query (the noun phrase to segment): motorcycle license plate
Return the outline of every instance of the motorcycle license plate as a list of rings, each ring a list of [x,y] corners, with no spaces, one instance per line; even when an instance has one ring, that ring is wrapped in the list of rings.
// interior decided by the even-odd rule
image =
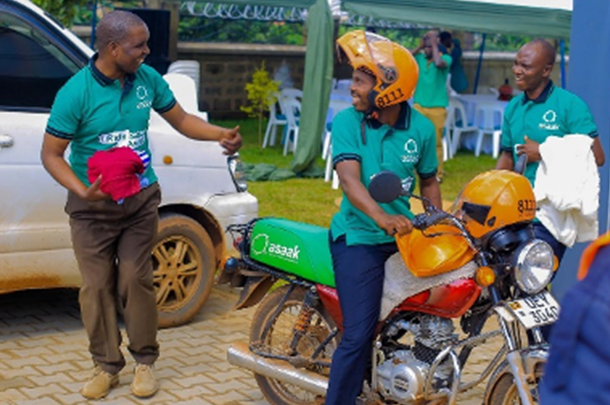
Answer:
[[[536,295],[506,303],[506,307],[515,318],[527,329],[529,329],[553,323],[558,320],[559,312],[559,305],[549,292],[544,291]]]

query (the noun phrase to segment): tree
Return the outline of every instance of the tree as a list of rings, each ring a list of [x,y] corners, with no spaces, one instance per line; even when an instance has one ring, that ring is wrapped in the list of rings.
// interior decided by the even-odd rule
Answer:
[[[251,117],[258,117],[259,121],[258,132],[259,145],[261,143],[262,129],[262,121],[265,112],[269,111],[276,101],[279,88],[280,82],[271,79],[265,67],[265,63],[263,60],[261,67],[256,69],[252,76],[252,81],[246,84],[245,88],[247,92],[247,97],[251,104],[248,106],[242,106],[241,110],[245,112]]]
[[[38,6],[49,13],[65,26],[67,27],[71,27],[76,16],[80,8],[83,8],[90,4],[89,0],[31,0]]]

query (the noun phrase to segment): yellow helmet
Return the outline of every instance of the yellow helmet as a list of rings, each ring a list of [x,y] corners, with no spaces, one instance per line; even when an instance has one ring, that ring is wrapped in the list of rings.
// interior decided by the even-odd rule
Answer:
[[[359,69],[376,76],[376,85],[368,96],[371,103],[380,109],[405,101],[411,98],[417,84],[419,71],[417,64],[410,52],[402,46],[376,34],[360,30],[356,30],[345,34],[337,40],[338,51],[343,51],[354,69]]]
[[[514,224],[522,222],[529,222],[534,219],[536,209],[535,196],[530,182],[523,176],[514,172],[503,170],[492,170],[480,174],[466,184],[454,202],[450,212],[466,221],[466,227],[473,237],[480,238],[495,230]]]

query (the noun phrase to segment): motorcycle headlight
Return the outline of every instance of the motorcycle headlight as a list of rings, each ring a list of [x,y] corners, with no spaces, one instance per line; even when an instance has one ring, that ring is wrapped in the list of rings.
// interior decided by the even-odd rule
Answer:
[[[228,157],[227,161],[230,173],[234,183],[236,187],[238,192],[243,192],[247,191],[247,185],[245,172],[243,162],[240,160],[239,155],[236,154]]]
[[[546,287],[552,278],[554,265],[554,253],[550,245],[544,241],[535,239],[528,242],[520,247],[516,253],[516,261],[514,265],[514,272],[515,280],[520,289],[524,292],[531,295],[536,294]]]

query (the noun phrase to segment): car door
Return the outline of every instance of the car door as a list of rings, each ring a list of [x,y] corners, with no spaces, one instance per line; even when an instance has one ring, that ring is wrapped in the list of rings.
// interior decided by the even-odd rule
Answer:
[[[40,158],[40,150],[50,110],[57,90],[87,62],[87,54],[70,42],[74,39],[64,36],[62,28],[34,9],[10,0],[0,0],[0,230],[0,291],[37,287],[51,287],[74,283],[71,273],[75,267],[71,246],[67,217],[63,210],[67,192],[52,179],[42,166]]]

